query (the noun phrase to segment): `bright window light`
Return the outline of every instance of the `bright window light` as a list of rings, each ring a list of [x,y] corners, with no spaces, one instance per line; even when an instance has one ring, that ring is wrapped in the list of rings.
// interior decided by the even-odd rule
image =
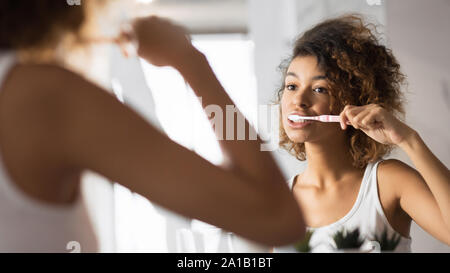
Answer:
[[[214,164],[220,164],[223,159],[222,153],[210,124],[198,100],[178,72],[171,68],[159,68],[142,61],[142,65],[147,82],[153,96],[156,107],[155,111],[164,130],[172,140],[194,151]],[[116,215],[116,234],[117,250],[121,252],[134,251],[159,252],[198,251],[198,247],[186,246],[179,247],[188,237],[178,235],[185,235],[190,232],[191,220],[177,215],[159,207],[140,196],[119,185],[115,185]],[[253,42],[242,35],[219,34],[221,35],[203,35],[193,36],[193,43],[208,59],[219,80],[232,99],[252,124],[256,120],[257,107],[256,88],[256,81],[253,69]],[[184,221],[185,226],[176,230],[168,227],[168,222],[173,222],[175,218],[179,223]],[[194,221],[194,226],[211,230],[211,226]],[[202,245],[202,249],[212,249],[216,246]],[[174,238],[175,242],[168,239]]]
[[[153,0],[136,0],[137,3],[144,4],[149,4],[153,2]]]

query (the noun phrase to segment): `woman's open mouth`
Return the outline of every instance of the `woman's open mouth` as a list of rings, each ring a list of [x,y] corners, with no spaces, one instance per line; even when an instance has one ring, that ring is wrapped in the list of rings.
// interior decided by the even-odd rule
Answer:
[[[289,126],[290,127],[294,129],[300,129],[304,128],[314,122],[310,120],[296,119],[292,120],[288,118],[287,118]]]

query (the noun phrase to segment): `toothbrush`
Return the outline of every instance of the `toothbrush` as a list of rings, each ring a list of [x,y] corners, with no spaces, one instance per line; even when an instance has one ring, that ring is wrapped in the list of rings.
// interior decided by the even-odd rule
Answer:
[[[288,118],[292,121],[297,122],[301,120],[313,120],[323,122],[339,122],[341,121],[340,116],[334,115],[330,115],[312,116],[304,116],[294,115],[290,115]]]

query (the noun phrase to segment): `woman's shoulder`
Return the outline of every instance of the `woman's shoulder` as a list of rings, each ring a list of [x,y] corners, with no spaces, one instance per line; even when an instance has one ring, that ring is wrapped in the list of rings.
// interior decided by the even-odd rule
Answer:
[[[69,107],[77,104],[81,104],[89,100],[96,102],[95,93],[105,93],[103,89],[76,72],[55,64],[20,64],[12,69],[2,88],[1,97],[1,102],[3,109],[3,113],[7,112],[9,117],[14,116],[30,116],[26,113],[43,113],[47,118],[52,114],[62,114],[72,110],[77,107]],[[64,115],[58,115],[60,121]]]
[[[396,193],[396,196],[399,196],[403,189],[408,186],[411,180],[410,178],[414,176],[416,177],[421,175],[414,169],[407,164],[399,160],[395,159],[387,159],[379,162],[377,170],[377,178],[380,189],[383,188],[388,191]]]
[[[411,219],[401,208],[400,201],[405,189],[407,189],[411,180],[411,175],[416,175],[417,171],[402,161],[394,159],[387,159],[389,160],[384,160],[379,163],[379,168],[377,168],[377,176],[378,196],[381,206],[388,221],[395,231],[401,234],[405,237],[409,237],[409,230]]]
[[[88,81],[80,75],[72,71],[61,66],[50,64],[19,64],[12,68],[2,87],[1,95],[3,107],[9,105],[9,109],[20,108],[26,111],[27,108],[19,106],[39,106],[44,101],[48,102],[46,106],[50,106],[52,102],[64,103],[70,101],[63,99],[69,96],[84,85],[89,85]]]
[[[13,142],[20,135],[28,136],[27,144],[37,143],[43,139],[50,141],[54,138],[58,139],[61,135],[65,134],[66,129],[71,127],[75,116],[92,108],[99,108],[103,101],[109,97],[103,89],[90,82],[80,75],[58,65],[46,64],[21,64],[14,67],[10,72],[1,89],[0,96],[0,122],[3,140],[9,139]],[[53,146],[49,145],[48,150]]]
[[[81,75],[69,69],[59,65],[58,64],[47,64],[20,64],[13,68],[5,84],[7,89],[9,87],[14,88],[18,86],[26,86],[29,88],[21,90],[24,92],[27,90],[34,90],[28,95],[38,95],[43,92],[50,92],[54,90],[59,90],[63,87],[70,91],[71,87],[75,88],[84,84],[89,84],[89,81]],[[19,89],[15,92],[21,92]],[[42,92],[35,92],[40,91]]]
[[[418,173],[415,169],[411,167],[407,164],[400,160],[394,159],[387,159],[379,162],[378,166],[378,170],[377,174],[379,179],[382,178],[389,180],[396,179],[400,178],[405,175],[409,175],[413,174]]]

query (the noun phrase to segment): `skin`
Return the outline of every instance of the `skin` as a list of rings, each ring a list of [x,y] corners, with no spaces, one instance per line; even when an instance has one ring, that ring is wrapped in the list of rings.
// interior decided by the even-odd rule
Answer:
[[[314,56],[296,57],[289,66],[281,101],[283,126],[288,136],[293,142],[304,143],[308,161],[307,169],[297,176],[293,189],[294,194],[303,212],[307,226],[314,227],[324,226],[337,221],[349,212],[357,198],[364,170],[360,170],[352,166],[352,159],[349,153],[349,147],[345,141],[345,130],[350,126],[359,129],[378,142],[396,145],[410,157],[417,170],[397,160],[387,160],[379,164],[377,175],[380,201],[390,224],[396,231],[405,237],[409,237],[410,225],[412,219],[426,231],[439,240],[450,246],[450,174],[448,168],[434,156],[420,137],[418,133],[378,105],[353,106],[347,105],[341,113],[341,124],[314,122],[301,129],[290,128],[287,117],[293,110],[306,115],[319,115],[330,114],[330,99],[327,81]]]
[[[215,166],[189,150],[173,142],[110,94],[77,74],[55,65],[43,65],[21,64],[12,69],[0,93],[0,145],[4,166],[17,187],[34,199],[57,206],[69,206],[79,194],[81,171],[88,169],[98,173],[177,213],[215,225],[262,244],[271,245],[281,245],[294,242],[303,238],[305,228],[300,209],[285,183],[282,175],[271,155],[260,151],[261,141],[219,141],[228,160],[226,166]],[[193,47],[182,28],[162,19],[151,17],[137,20],[134,24],[134,34],[139,43],[138,55],[157,66],[171,66],[178,70],[198,96],[202,97],[205,105],[216,104],[222,107],[233,104],[216,78],[204,56]]]

